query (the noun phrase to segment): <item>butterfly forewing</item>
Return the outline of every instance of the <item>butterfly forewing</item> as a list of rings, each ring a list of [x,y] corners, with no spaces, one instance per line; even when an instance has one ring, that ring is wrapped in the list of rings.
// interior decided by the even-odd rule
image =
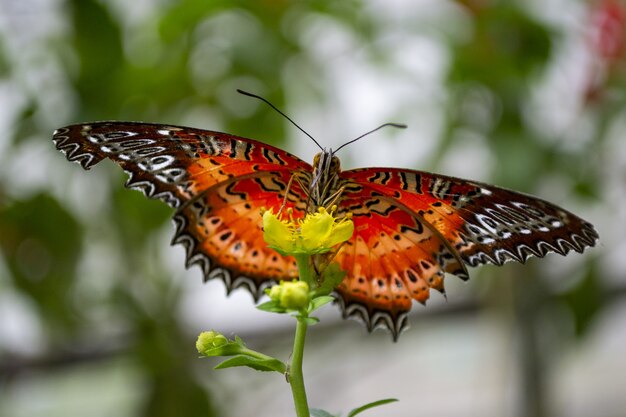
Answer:
[[[484,263],[492,263],[498,265],[510,260],[524,262],[531,256],[543,257],[552,251],[564,255],[571,250],[582,252],[586,246],[594,246],[598,236],[592,225],[564,209],[538,198],[486,184],[423,172],[386,168],[369,168],[343,172],[341,176],[350,182],[370,184],[377,192],[394,198],[438,229],[467,264],[474,266]]]
[[[262,171],[274,171],[278,170],[311,172],[311,166],[293,155],[274,147],[256,141],[222,133],[177,126],[129,122],[96,122],[87,124],[68,126],[57,130],[52,138],[57,147],[72,161],[77,162],[87,169],[104,159],[111,159],[122,167],[129,175],[127,186],[140,189],[150,197],[162,199],[174,207],[215,184],[237,177]]]

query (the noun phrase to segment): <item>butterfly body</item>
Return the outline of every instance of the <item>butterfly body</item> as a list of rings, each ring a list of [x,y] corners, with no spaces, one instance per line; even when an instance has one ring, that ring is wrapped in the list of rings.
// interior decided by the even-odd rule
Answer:
[[[388,327],[396,338],[404,327],[413,299],[423,303],[428,299],[430,288],[442,291],[445,272],[468,279],[466,265],[475,266],[486,263],[500,265],[508,261],[524,262],[531,256],[543,257],[550,252],[565,254],[572,250],[582,252],[585,247],[594,246],[598,236],[592,225],[564,209],[540,199],[486,184],[418,171],[393,168],[366,168],[341,171],[339,159],[329,150],[316,155],[311,165],[282,150],[260,142],[227,134],[177,126],[126,122],[96,122],[57,129],[53,139],[58,149],[87,169],[105,158],[113,160],[129,174],[128,187],[141,189],[148,197],[161,199],[177,210],[173,218],[177,229],[172,243],[184,244],[187,254],[187,266],[199,263],[206,279],[222,278],[228,290],[245,286],[257,298],[264,288],[278,280],[297,278],[297,269],[293,258],[283,256],[268,248],[263,240],[260,209],[285,206],[292,209],[295,219],[321,208],[336,204],[339,217],[351,213],[355,228],[353,237],[340,248],[335,258],[347,276],[335,291],[344,315],[361,317],[370,330],[378,326]]]

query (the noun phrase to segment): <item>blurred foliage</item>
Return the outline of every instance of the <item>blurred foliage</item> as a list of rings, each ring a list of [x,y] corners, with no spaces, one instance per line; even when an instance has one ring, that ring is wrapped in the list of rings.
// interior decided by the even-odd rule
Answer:
[[[68,331],[74,328],[78,319],[70,298],[78,261],[81,255],[82,239],[82,229],[76,219],[53,198],[45,194],[38,194],[26,200],[14,202],[0,209],[0,245],[13,279],[13,283],[18,290],[31,297],[39,310],[39,315],[45,323],[44,327],[48,332],[48,338],[69,337]]]
[[[111,223],[118,225],[115,232],[119,233],[117,240],[124,246],[124,250],[131,252],[136,245],[144,245],[147,239],[152,236],[145,231],[156,230],[168,222],[171,216],[171,210],[161,202],[147,199],[141,193],[135,192],[129,193],[128,190],[119,187],[113,190],[110,215],[111,219]],[[123,183],[121,177],[119,182]]]
[[[233,101],[235,88],[250,89],[284,109],[287,95],[284,69],[297,59],[309,70],[298,81],[311,96],[302,99],[333,106],[332,83],[324,78],[326,62],[317,59],[311,50],[317,45],[304,43],[303,34],[313,20],[330,19],[352,35],[356,43],[371,55],[371,66],[383,68],[390,63],[388,47],[375,41],[390,30],[389,23],[362,1],[220,1],[188,0],[152,3],[144,14],[131,13],[131,6],[121,1],[67,0],[60,5],[63,29],[38,45],[42,55],[52,54],[60,68],[52,68],[43,75],[51,77],[63,100],[46,108],[39,96],[53,93],[31,88],[5,38],[0,41],[0,76],[24,91],[24,102],[14,119],[0,163],[25,145],[40,144],[51,149],[50,133],[54,127],[79,121],[117,119],[183,124],[200,120],[205,126],[250,137],[271,138],[276,145],[285,141],[285,123],[265,107],[243,100]],[[149,242],[166,226],[172,210],[123,187],[118,171],[108,165],[86,174],[76,167],[71,171],[45,173],[49,182],[27,195],[12,189],[9,173],[0,174],[0,246],[10,277],[1,283],[31,301],[45,334],[40,355],[44,358],[59,345],[69,346],[87,338],[104,351],[111,342],[122,344],[148,380],[140,416],[214,416],[219,406],[194,371],[193,342],[176,313],[181,300],[178,286]],[[454,5],[470,25],[470,35],[461,39],[439,34],[451,57],[446,82],[445,132],[431,160],[439,161],[459,144],[459,133],[470,131],[481,136],[497,161],[492,173],[498,184],[531,191],[554,174],[568,178],[579,198],[597,199],[601,170],[590,158],[618,109],[623,109],[624,98],[605,93],[624,86],[625,77],[617,58],[607,65],[606,77],[591,86],[586,110],[599,114],[594,139],[574,151],[529,126],[523,115],[532,88],[553,58],[562,33],[528,11],[523,2],[466,0]],[[578,335],[583,337],[607,303],[597,268],[584,264],[579,282],[558,297],[541,300],[568,307]],[[69,210],[62,205],[70,199],[71,177],[104,174],[115,171],[105,196],[83,195],[84,200],[102,196],[104,206],[85,217],[80,209]],[[99,263],[107,266],[88,277],[76,275],[85,269],[84,247],[106,248]],[[125,336],[111,341],[111,327]],[[52,191],[52,184],[62,184],[61,190]],[[32,67],[48,62],[33,60]],[[538,315],[536,307],[524,306]],[[494,297],[501,295],[494,285]]]
[[[134,339],[131,352],[138,360],[138,364],[149,379],[145,401],[144,415],[159,417],[176,416],[208,416],[216,414],[208,400],[206,391],[193,375],[193,367],[197,354],[192,343],[186,343],[188,337],[182,330],[174,314],[179,298],[171,279],[160,281],[161,291],[152,292],[149,303],[139,304],[122,287],[115,295],[114,307],[123,312],[126,319],[133,326],[131,333]],[[144,279],[151,277],[143,276],[137,278]]]
[[[501,119],[501,126],[513,126],[519,128],[523,124],[514,118],[520,114],[520,104],[533,76],[539,73],[547,63],[550,56],[551,48],[550,34],[547,28],[529,16],[513,2],[501,2],[497,6],[486,8],[475,14],[474,23],[474,36],[467,41],[459,44],[453,52],[454,61],[450,73],[450,80],[452,84],[468,82],[477,83],[496,93],[501,100],[502,115],[511,118]]]
[[[609,292],[598,278],[596,265],[592,265],[584,274],[578,283],[569,290],[560,295],[560,300],[567,306],[572,313],[574,319],[573,322],[576,336],[581,337],[590,329],[601,311],[608,306],[610,298]]]

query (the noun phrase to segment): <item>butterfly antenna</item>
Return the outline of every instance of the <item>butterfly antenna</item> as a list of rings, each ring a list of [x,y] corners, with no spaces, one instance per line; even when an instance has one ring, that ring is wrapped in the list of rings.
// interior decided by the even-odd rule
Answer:
[[[307,132],[296,123],[289,117],[270,102],[266,99],[262,97],[255,94],[244,91],[240,89],[235,90],[241,94],[258,99],[264,102],[280,114],[290,122],[298,129],[306,135],[323,151],[323,147]]]
[[[379,130],[385,127],[389,127],[402,128],[402,129],[407,128],[407,125],[403,124],[391,123],[385,123],[370,131],[365,133],[358,137],[346,143],[345,143],[335,150],[333,151],[333,155],[339,151],[342,148],[348,145],[357,141],[362,138]]]

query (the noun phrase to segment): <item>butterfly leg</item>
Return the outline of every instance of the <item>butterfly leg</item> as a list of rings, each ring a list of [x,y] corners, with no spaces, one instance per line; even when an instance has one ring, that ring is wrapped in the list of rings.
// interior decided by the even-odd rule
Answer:
[[[286,188],[285,193],[283,200],[283,201],[277,214],[279,217],[285,207],[287,202],[288,197],[293,181],[295,177],[296,176],[292,175],[289,180]]]
[[[340,188],[325,200],[323,205],[328,208],[331,207],[336,204],[338,200],[343,193],[345,189],[345,186],[341,186]]]
[[[300,177],[294,174],[295,179],[299,186],[306,196],[305,212],[308,213],[313,212],[309,209],[312,199],[309,187],[305,186],[302,181]]]

